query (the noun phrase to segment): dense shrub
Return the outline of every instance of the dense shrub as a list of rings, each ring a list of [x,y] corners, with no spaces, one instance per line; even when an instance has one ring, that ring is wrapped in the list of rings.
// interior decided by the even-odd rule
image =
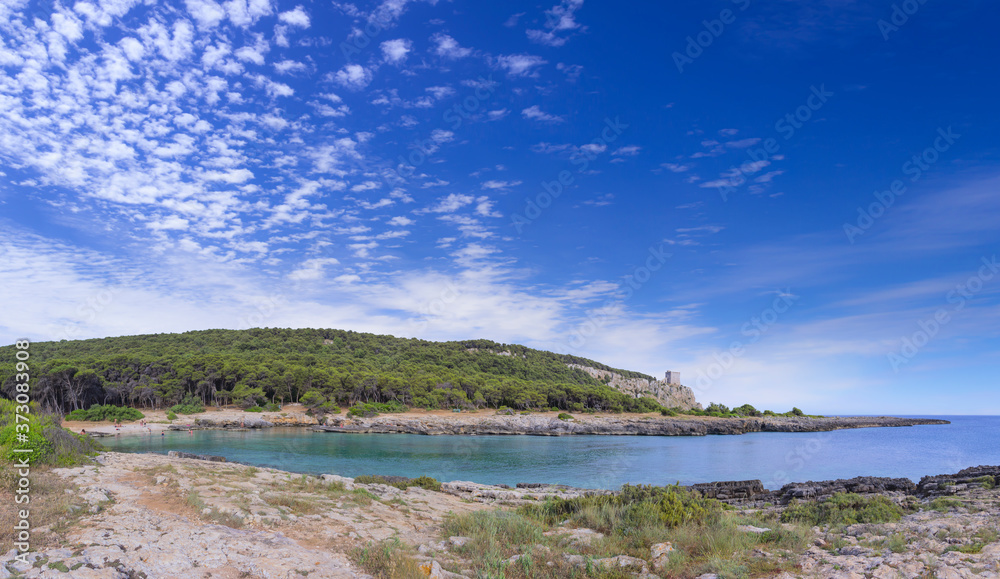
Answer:
[[[166,412],[166,418],[171,421],[177,419],[178,415],[171,411]]]
[[[732,410],[733,413],[739,416],[748,417],[758,417],[763,414],[753,406],[749,404],[744,404],[744,405],[737,407]]]
[[[357,404],[349,409],[348,416],[365,417],[373,417],[383,413],[399,413],[408,411],[406,406],[394,400],[387,403],[371,403]],[[337,412],[340,412],[338,407]]]
[[[0,458],[8,464],[16,459],[27,456],[31,465],[42,464],[69,466],[85,461],[87,457],[100,449],[100,445],[90,437],[75,434],[61,427],[57,415],[40,414],[41,409],[34,403],[30,404],[26,422],[16,422],[15,414],[16,404],[12,401],[0,399]],[[27,432],[22,428],[20,432],[16,428],[18,424],[27,425]],[[18,440],[18,434],[27,434],[27,439],[23,441]],[[31,449],[30,453],[15,452],[15,449]]]
[[[573,420],[574,417],[572,415],[565,413],[561,413],[556,417],[560,420],[566,421]]]
[[[706,523],[718,517],[725,508],[721,502],[704,498],[699,494],[676,486],[660,487],[644,485],[626,485],[617,494],[579,497],[570,499],[554,499],[541,504],[524,507],[525,511],[551,524],[568,518],[583,526],[607,533],[626,534],[645,527],[653,526],[670,528],[689,523]]]
[[[883,495],[868,497],[852,493],[837,493],[825,500],[794,503],[785,510],[781,518],[782,522],[802,522],[813,526],[824,525],[848,525],[862,523],[878,524],[897,521],[903,516],[902,508]]]
[[[108,405],[95,405],[87,409],[76,410],[66,415],[65,420],[72,421],[121,421],[126,422],[140,420],[144,418],[144,414],[133,408],[123,407]]]
[[[183,414],[188,415],[201,413],[205,412],[205,408],[201,399],[188,394],[181,403],[173,406],[169,410],[177,414]]]
[[[254,412],[258,413],[263,412],[263,408],[262,408],[258,406],[252,406],[247,408],[246,409],[245,407],[244,412]]]

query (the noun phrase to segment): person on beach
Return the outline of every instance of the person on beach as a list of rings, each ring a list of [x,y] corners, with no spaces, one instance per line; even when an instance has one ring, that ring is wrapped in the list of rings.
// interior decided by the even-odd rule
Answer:
[[[86,433],[85,429],[81,429],[81,430],[80,434],[83,435],[87,434]]]

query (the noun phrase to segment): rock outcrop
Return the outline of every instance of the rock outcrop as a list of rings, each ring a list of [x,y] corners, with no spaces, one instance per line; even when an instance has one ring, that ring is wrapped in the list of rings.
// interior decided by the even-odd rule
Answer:
[[[746,481],[726,481],[696,484],[688,488],[699,491],[704,496],[708,498],[713,498],[724,502],[734,499],[748,499],[767,492],[760,480],[748,480]]]
[[[930,476],[922,477],[917,486],[917,495],[924,497],[932,497],[952,495],[974,488],[994,488],[1000,481],[1000,466],[979,466],[964,469],[955,474]]]
[[[701,404],[697,402],[691,389],[679,384],[671,384],[662,380],[650,380],[642,378],[626,378],[618,373],[577,364],[567,364],[571,368],[578,369],[618,390],[635,398],[646,397],[651,397],[655,399],[663,406],[667,408],[694,409],[703,409]]]

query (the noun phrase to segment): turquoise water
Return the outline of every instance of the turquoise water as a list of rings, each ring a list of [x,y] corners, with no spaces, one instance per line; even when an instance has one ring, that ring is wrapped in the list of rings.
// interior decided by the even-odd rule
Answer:
[[[253,432],[200,431],[151,436],[107,438],[101,440],[112,451],[165,453],[170,450],[226,456],[227,460],[297,472],[349,476],[368,474],[415,476],[428,475],[443,481],[460,480],[489,483],[547,482],[586,488],[617,488],[622,484],[689,484],[722,480],[762,479],[766,488],[777,488],[786,482],[846,478],[863,475],[919,478],[924,475],[952,473],[969,466],[1000,464],[1000,417],[947,416],[952,425],[857,429],[820,433],[758,433],[735,436],[677,437],[599,436],[536,437],[532,436],[440,436],[326,433],[294,428],[277,428]]]

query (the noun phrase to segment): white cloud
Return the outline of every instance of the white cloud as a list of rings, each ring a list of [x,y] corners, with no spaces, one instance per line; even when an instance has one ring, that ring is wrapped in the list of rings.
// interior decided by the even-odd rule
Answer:
[[[454,139],[454,132],[442,129],[434,129],[431,134],[431,139],[436,143],[441,144],[453,141]]]
[[[384,61],[390,64],[397,65],[404,63],[411,49],[412,43],[409,39],[393,39],[381,43],[380,47],[382,52]]]
[[[755,178],[754,181],[758,183],[762,183],[771,182],[773,178],[780,175],[785,172],[782,170],[777,170],[775,171],[771,171]]]
[[[675,173],[680,173],[688,171],[692,168],[690,165],[679,164],[673,163],[662,163],[660,166],[669,170]]]
[[[280,74],[287,74],[305,72],[308,68],[306,65],[300,62],[289,60],[284,60],[274,64],[275,70]]]
[[[639,154],[641,150],[641,146],[636,146],[627,146],[621,147],[616,150],[611,154],[614,156],[635,156]]]
[[[411,225],[416,221],[403,216],[395,216],[386,222],[390,225],[404,227]]]
[[[495,62],[498,67],[507,71],[510,75],[515,77],[524,76],[536,76],[537,74],[534,69],[547,63],[547,61],[538,56],[526,54],[512,54],[498,57]]]
[[[580,147],[580,150],[587,154],[588,156],[592,157],[598,154],[605,152],[607,148],[607,145],[602,143],[588,143]]]
[[[495,201],[491,200],[485,196],[481,196],[476,199],[476,213],[484,217],[500,218],[504,215],[494,210]]]
[[[334,78],[337,83],[345,87],[357,90],[365,87],[371,82],[372,76],[371,72],[363,66],[356,64],[348,64],[341,69],[335,74]]]
[[[446,197],[439,199],[437,204],[429,208],[428,211],[436,213],[452,213],[474,202],[475,198],[471,195],[455,194],[451,194]]]
[[[279,16],[279,20],[289,25],[301,28],[308,28],[310,25],[310,18],[304,7],[300,5],[293,10],[281,13]]]
[[[440,100],[454,95],[455,91],[452,87],[448,86],[433,86],[425,88],[425,91],[430,93],[435,99]]]
[[[527,119],[544,122],[557,123],[564,122],[565,119],[562,117],[543,112],[538,105],[533,105],[522,110],[522,116]]]
[[[307,281],[320,279],[324,277],[326,267],[330,265],[336,265],[340,263],[336,258],[315,258],[304,261],[299,267],[288,274],[288,278],[297,281]]]
[[[505,190],[511,187],[517,186],[522,184],[522,181],[509,181],[489,180],[481,184],[482,189],[491,190]]]
[[[221,6],[212,0],[185,0],[185,4],[189,12],[198,23],[200,28],[214,28],[226,17],[226,13]]]
[[[546,21],[544,26],[545,30],[533,29],[528,29],[526,33],[529,39],[535,42],[555,47],[564,45],[567,39],[559,34],[584,28],[575,21],[575,13],[583,4],[583,0],[563,0],[561,3],[546,11]]]
[[[726,142],[725,145],[731,148],[747,148],[756,144],[762,140],[759,138],[747,138],[742,140],[732,141]]]
[[[457,41],[449,35],[438,33],[430,38],[436,45],[433,52],[439,56],[450,59],[459,59],[471,56],[473,50],[461,47]]]

